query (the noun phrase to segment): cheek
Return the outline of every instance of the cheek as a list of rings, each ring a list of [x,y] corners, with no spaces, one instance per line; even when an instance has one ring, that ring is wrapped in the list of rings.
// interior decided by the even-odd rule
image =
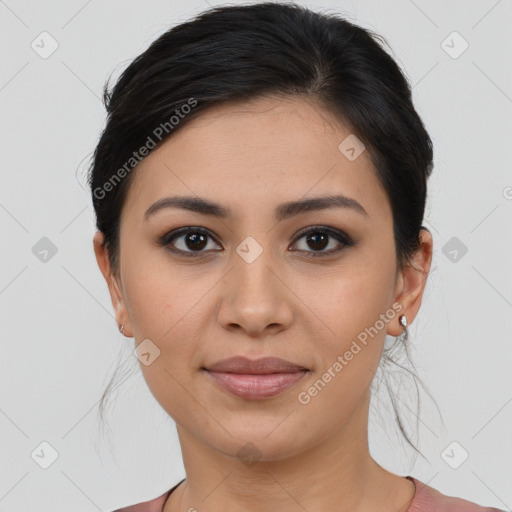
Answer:
[[[164,254],[151,254],[148,250],[148,254],[139,253],[131,260],[123,278],[125,285],[125,298],[128,312],[137,345],[148,338],[155,345],[158,356],[151,365],[145,366],[141,360],[141,369],[149,387],[159,402],[168,410],[173,410],[184,398],[183,387],[190,388],[195,368],[200,368],[204,355],[200,349],[201,343],[210,327],[212,315],[208,294],[214,292],[219,276],[209,272],[198,273],[198,267],[172,266]]]
[[[187,272],[171,272],[169,264],[162,264],[159,258],[144,258],[141,253],[139,258],[132,258],[131,267],[127,265],[123,278],[125,289],[125,300],[137,346],[150,340],[150,351],[157,356],[146,366],[142,357],[139,364],[144,378],[154,397],[172,417],[180,418],[183,413],[190,405],[190,397],[184,390],[193,389],[191,369],[200,364],[197,360],[199,352],[200,333],[206,329],[204,323],[209,317],[204,310],[205,301],[200,301],[211,286],[205,286],[205,281],[188,279]]]
[[[389,306],[390,293],[392,289],[392,283],[385,272],[373,272],[367,267],[363,273],[351,272],[349,277],[342,279],[340,286],[333,288],[332,297],[329,307],[329,316],[341,326],[345,325],[350,328],[351,335],[355,334],[354,329],[361,330],[375,323],[378,318]]]
[[[125,290],[125,301],[136,339],[154,338],[156,343],[168,343],[173,339],[174,333],[181,332],[189,326],[200,320],[202,308],[202,300],[215,283],[215,277],[206,272],[198,273],[198,267],[182,265],[172,265],[171,261],[164,248],[152,248],[145,251],[132,248],[133,252],[127,258],[123,279]]]
[[[326,278],[325,294],[317,294],[317,304],[318,310],[323,312],[337,328],[337,332],[354,334],[354,329],[363,329],[374,323],[379,316],[390,306],[394,283],[393,279],[394,273],[392,261],[381,260],[376,262],[367,258],[363,254],[354,257],[355,262],[349,262]]]
[[[361,258],[360,264],[347,267],[351,270],[339,272],[329,283],[328,292],[322,299],[322,294],[318,295],[317,301],[313,309],[320,312],[322,319],[329,328],[327,338],[318,341],[319,352],[323,354],[322,361],[325,369],[330,368],[337,360],[338,356],[342,356],[344,378],[351,379],[351,386],[354,379],[366,383],[372,376],[371,371],[375,371],[380,359],[387,329],[387,323],[394,321],[395,312],[391,308],[390,300],[393,289],[393,261],[381,261],[378,265]]]

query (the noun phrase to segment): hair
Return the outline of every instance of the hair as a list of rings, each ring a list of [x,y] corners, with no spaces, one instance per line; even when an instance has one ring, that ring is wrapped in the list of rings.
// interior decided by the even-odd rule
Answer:
[[[95,149],[88,177],[98,230],[104,234],[104,242],[114,276],[119,274],[119,232],[121,211],[140,156],[133,153],[145,145],[151,151],[211,107],[255,100],[262,97],[289,98],[298,96],[315,102],[350,129],[364,144],[374,166],[380,184],[388,196],[392,210],[395,247],[398,267],[405,268],[419,248],[427,191],[427,180],[433,168],[433,144],[413,104],[410,83],[395,61],[384,49],[385,38],[348,21],[338,14],[325,14],[291,3],[266,2],[252,5],[221,6],[210,9],[166,31],[128,65],[113,88],[109,90],[109,81],[104,85],[103,100],[107,113],[106,125]],[[406,433],[390,392],[399,426],[408,443],[417,451]],[[386,352],[382,362],[392,361],[392,357]],[[113,380],[100,401],[102,407]]]

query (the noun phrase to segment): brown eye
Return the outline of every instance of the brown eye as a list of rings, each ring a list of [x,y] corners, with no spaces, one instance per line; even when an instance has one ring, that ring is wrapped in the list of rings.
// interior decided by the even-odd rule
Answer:
[[[198,255],[208,251],[204,250],[208,248],[215,250],[222,249],[215,241],[211,234],[203,229],[190,227],[183,227],[170,232],[162,237],[160,244],[166,247],[173,252],[180,253],[186,256],[193,256]]]
[[[200,250],[205,248],[207,244],[208,235],[201,233],[189,233],[184,235],[184,242],[187,247],[192,250]]]
[[[328,245],[329,239],[329,235],[319,232],[314,233],[306,235],[306,242],[312,249],[317,250],[323,250]]]
[[[354,245],[353,241],[344,233],[332,228],[318,226],[309,228],[297,237],[294,246],[297,247],[294,251],[298,251],[303,253],[308,257],[318,257],[331,255],[342,251],[346,248]],[[300,244],[297,242],[304,240],[304,243]]]

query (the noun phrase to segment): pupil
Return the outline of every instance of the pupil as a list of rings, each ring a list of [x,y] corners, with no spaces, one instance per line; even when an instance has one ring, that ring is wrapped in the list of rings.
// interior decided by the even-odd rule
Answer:
[[[307,241],[312,249],[319,250],[326,248],[328,236],[323,233],[315,233],[307,235]],[[206,245],[206,235],[199,233],[189,234],[186,238],[186,243],[189,249],[203,249]]]
[[[193,234],[189,234],[186,238],[186,243],[188,248],[191,249],[201,249],[205,247],[206,245],[206,235],[205,235],[201,233],[197,233]],[[188,242],[193,242],[191,243]]]
[[[309,243],[313,242],[313,246],[309,245],[314,249],[322,249],[326,247],[327,243],[324,243],[328,240],[326,239],[328,238],[326,234],[322,233],[319,234],[315,233],[316,234],[311,234],[307,236],[307,242]],[[314,246],[315,244],[319,244],[321,246]]]

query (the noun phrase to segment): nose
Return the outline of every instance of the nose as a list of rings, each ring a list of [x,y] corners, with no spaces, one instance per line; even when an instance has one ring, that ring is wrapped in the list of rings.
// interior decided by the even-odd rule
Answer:
[[[272,251],[265,251],[254,261],[249,263],[237,254],[234,255],[234,266],[222,282],[222,293],[217,314],[218,321],[223,328],[230,331],[242,331],[250,337],[261,337],[272,333],[275,334],[289,327],[293,320],[292,293],[288,287],[286,281],[272,263],[269,253]]]

